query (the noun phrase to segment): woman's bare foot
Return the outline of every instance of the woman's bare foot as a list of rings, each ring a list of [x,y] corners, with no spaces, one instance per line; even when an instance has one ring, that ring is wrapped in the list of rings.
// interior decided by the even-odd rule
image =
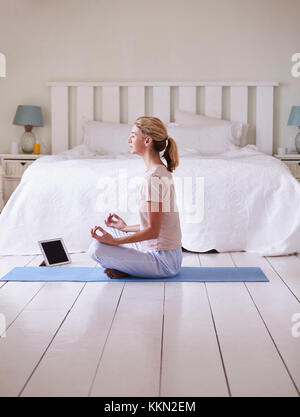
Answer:
[[[107,276],[111,278],[120,278],[129,276],[130,275],[126,273],[115,269],[110,268],[106,268],[105,270],[104,268],[104,274],[105,272]]]

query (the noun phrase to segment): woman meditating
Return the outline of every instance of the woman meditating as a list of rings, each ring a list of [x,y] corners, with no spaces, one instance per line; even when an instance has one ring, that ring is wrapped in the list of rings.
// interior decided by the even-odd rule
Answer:
[[[104,272],[111,278],[120,278],[130,275],[149,278],[174,276],[179,272],[182,260],[181,237],[181,230],[172,175],[173,170],[178,166],[178,152],[176,143],[173,139],[168,137],[167,129],[160,119],[153,117],[139,117],[134,124],[128,141],[130,145],[130,153],[142,156],[146,166],[145,179],[140,189],[140,204],[139,208],[140,224],[129,226],[116,213],[110,213],[104,223],[111,228],[111,234],[98,225],[91,229],[91,235],[94,239],[89,248],[89,255],[105,268]],[[159,154],[164,151],[162,157],[166,160],[167,167],[162,161]],[[97,234],[98,229],[103,235]],[[130,234],[126,232],[137,232]]]

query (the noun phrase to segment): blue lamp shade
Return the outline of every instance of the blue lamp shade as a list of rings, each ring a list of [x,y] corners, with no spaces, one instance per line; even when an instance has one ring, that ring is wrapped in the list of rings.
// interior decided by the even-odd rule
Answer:
[[[299,126],[300,126],[300,106],[292,106],[290,114],[288,121],[288,125]]]
[[[43,120],[42,115],[41,108],[37,106],[21,105],[19,105],[17,109],[13,123],[14,124],[27,126],[25,125],[38,126],[43,126]]]

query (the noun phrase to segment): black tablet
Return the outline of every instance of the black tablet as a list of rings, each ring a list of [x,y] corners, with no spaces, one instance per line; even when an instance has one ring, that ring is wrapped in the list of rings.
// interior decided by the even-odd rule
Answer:
[[[42,252],[46,266],[56,266],[71,263],[70,257],[66,249],[63,239],[59,238],[57,239],[53,239],[41,241],[38,242]]]

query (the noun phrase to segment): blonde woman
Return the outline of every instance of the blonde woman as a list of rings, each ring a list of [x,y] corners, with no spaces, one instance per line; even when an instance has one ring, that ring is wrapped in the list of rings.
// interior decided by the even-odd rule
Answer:
[[[120,278],[130,275],[149,278],[174,276],[179,272],[182,260],[181,235],[181,230],[172,175],[173,170],[178,166],[178,152],[176,142],[168,136],[167,129],[160,119],[153,117],[139,117],[133,125],[131,134],[128,140],[131,153],[139,155],[143,158],[146,167],[145,180],[140,189],[140,206],[139,210],[140,224],[136,225],[127,225],[124,220],[115,213],[110,213],[104,223],[110,228],[111,234],[99,226],[92,227],[91,234],[93,241],[89,248],[89,255],[105,268],[104,272],[111,278]],[[166,162],[166,166],[162,161],[159,154],[164,151],[162,156]],[[101,232],[101,236],[97,234],[97,230]],[[136,232],[130,234],[126,232]]]

